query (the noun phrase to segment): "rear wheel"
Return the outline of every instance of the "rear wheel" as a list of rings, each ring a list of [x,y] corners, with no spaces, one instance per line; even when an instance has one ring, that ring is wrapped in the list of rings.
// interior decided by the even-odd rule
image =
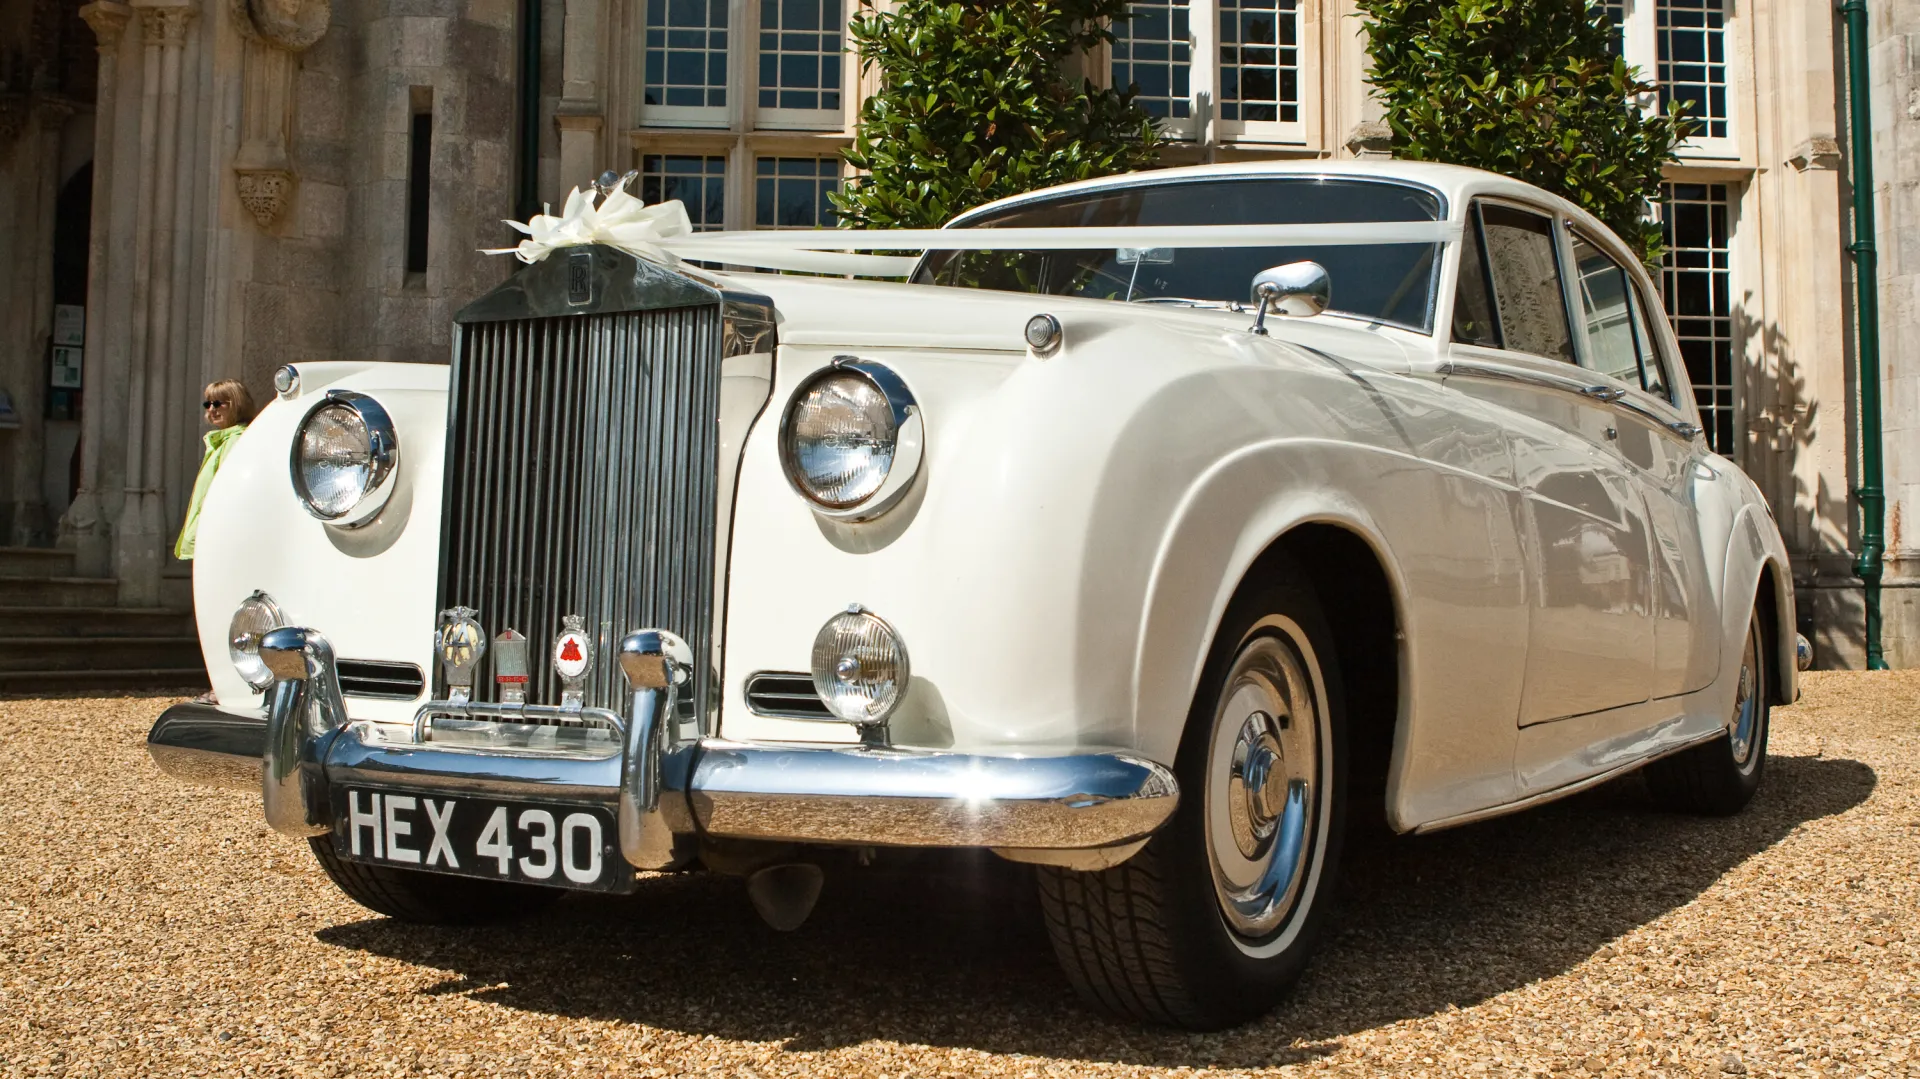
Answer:
[[[1197,1029],[1216,1029],[1248,1020],[1272,1008],[1298,978],[1315,946],[1328,909],[1345,822],[1345,747],[1341,689],[1328,631],[1315,598],[1296,573],[1283,570],[1280,580],[1230,607],[1188,722],[1175,767],[1182,798],[1173,818],[1137,856],[1114,868],[1090,873],[1047,867],[1039,871],[1041,901],[1056,952],[1073,985],[1091,1004],[1124,1017]]]
[[[1734,700],[1726,720],[1726,733],[1718,739],[1649,764],[1644,774],[1655,800],[1670,810],[1707,815],[1732,815],[1747,806],[1762,781],[1770,720],[1766,639],[1757,610],[1751,615],[1736,677]]]
[[[354,901],[374,911],[406,922],[449,925],[481,924],[510,921],[536,913],[560,897],[563,890],[523,884],[452,876],[349,861],[336,855],[330,835],[308,840],[315,857],[332,881]]]

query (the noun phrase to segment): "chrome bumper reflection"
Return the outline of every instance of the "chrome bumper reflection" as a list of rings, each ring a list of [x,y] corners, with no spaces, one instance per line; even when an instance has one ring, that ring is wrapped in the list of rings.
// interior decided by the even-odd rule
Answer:
[[[1020,757],[858,746],[747,744],[712,738],[678,740],[655,718],[669,714],[674,686],[666,677],[640,680],[620,745],[570,751],[538,748],[545,732],[504,730],[491,745],[403,741],[367,723],[327,724],[345,713],[320,700],[333,692],[318,634],[281,630],[299,636],[307,678],[289,662],[267,719],[234,716],[203,705],[175,705],[161,716],[149,736],[149,752],[164,772],[189,782],[264,790],[273,826],[291,834],[313,835],[330,821],[329,791],[339,785],[401,788],[605,804],[622,820],[622,852],[640,869],[660,869],[687,859],[696,836],[851,845],[997,848],[1029,861],[1049,861],[1046,851],[1081,852],[1136,844],[1167,822],[1178,800],[1177,784],[1166,766],[1123,752],[1076,752]],[[666,655],[672,642],[637,633],[628,639],[634,657]]]

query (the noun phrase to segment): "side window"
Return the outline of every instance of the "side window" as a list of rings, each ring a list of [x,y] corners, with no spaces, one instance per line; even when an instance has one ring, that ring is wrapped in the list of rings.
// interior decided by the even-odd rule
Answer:
[[[1588,346],[1588,366],[1601,373],[1633,385],[1643,385],[1640,359],[1645,335],[1642,327],[1636,324],[1631,282],[1626,271],[1599,247],[1576,231],[1570,235]]]
[[[1491,281],[1493,297],[1505,348],[1576,363],[1560,276],[1551,220],[1541,215],[1500,205],[1485,204],[1480,207],[1482,234]]]
[[[1674,402],[1672,384],[1667,372],[1667,366],[1650,328],[1652,319],[1659,317],[1657,312],[1650,312],[1643,294],[1636,289],[1632,294],[1632,305],[1636,338],[1642,360],[1641,369],[1642,384],[1646,391],[1670,403]]]
[[[1570,230],[1571,245],[1579,279],[1579,292],[1585,324],[1589,364],[1594,370],[1639,387],[1665,400],[1671,400],[1668,381],[1648,320],[1649,312],[1628,271],[1580,232]]]
[[[1480,232],[1478,205],[1469,209],[1462,241],[1459,275],[1452,316],[1452,339],[1456,342],[1495,348],[1501,347]]]

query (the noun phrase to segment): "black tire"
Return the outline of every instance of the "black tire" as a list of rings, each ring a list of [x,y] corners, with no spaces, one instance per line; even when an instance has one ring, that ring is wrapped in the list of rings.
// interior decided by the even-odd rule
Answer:
[[[330,835],[308,839],[314,855],[328,876],[347,896],[366,908],[404,922],[441,925],[472,925],[511,921],[536,913],[563,895],[564,890],[524,884],[469,878],[353,862],[341,858],[335,853]]]
[[[1330,633],[1314,594],[1291,563],[1282,563],[1230,605],[1202,676],[1174,767],[1182,795],[1174,816],[1138,855],[1118,866],[1095,873],[1039,867],[1040,900],[1056,955],[1076,990],[1093,1006],[1120,1017],[1196,1030],[1215,1030],[1245,1022],[1273,1008],[1297,981],[1318,942],[1331,905],[1346,820],[1347,768],[1343,692]],[[1299,662],[1316,697],[1315,754],[1310,765],[1288,764],[1318,779],[1300,799],[1312,805],[1310,822],[1295,827],[1291,816],[1265,817],[1277,837],[1293,827],[1305,850],[1286,879],[1302,881],[1283,896],[1283,909],[1251,936],[1229,924],[1230,882],[1218,867],[1223,839],[1208,829],[1210,759],[1219,780],[1217,749],[1232,740],[1226,780],[1210,788],[1243,807],[1237,817],[1225,807],[1214,818],[1232,823],[1223,842],[1244,844],[1253,803],[1271,808],[1272,779],[1262,779],[1257,796],[1243,777],[1243,737],[1260,712],[1228,716],[1224,708],[1244,698],[1245,662],[1256,652],[1290,654]],[[1296,739],[1289,720],[1268,728]],[[1274,839],[1275,864],[1288,848]],[[1225,702],[1221,696],[1229,687],[1241,687]]]
[[[1644,775],[1655,802],[1670,811],[1723,817],[1742,811],[1757,791],[1763,778],[1770,719],[1770,649],[1757,609],[1750,617],[1735,689],[1735,700],[1726,733],[1715,740],[1648,764]],[[1753,713],[1745,719],[1745,738],[1740,737],[1745,707],[1751,707]]]

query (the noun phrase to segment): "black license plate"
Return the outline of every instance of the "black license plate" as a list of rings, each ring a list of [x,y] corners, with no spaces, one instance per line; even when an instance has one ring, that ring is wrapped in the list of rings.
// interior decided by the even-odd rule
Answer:
[[[415,791],[336,787],[332,797],[335,815],[332,837],[336,853],[350,860],[395,867],[580,890],[623,891],[632,889],[635,875],[620,853],[613,812],[603,807],[511,801]]]

